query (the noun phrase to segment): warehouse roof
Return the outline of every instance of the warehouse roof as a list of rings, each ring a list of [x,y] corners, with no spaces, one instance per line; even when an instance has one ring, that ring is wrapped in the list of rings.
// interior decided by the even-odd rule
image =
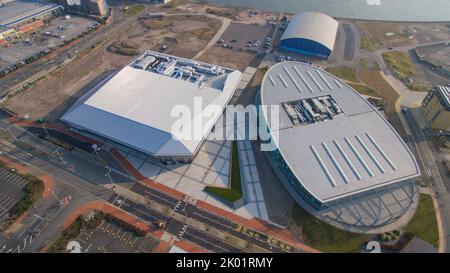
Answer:
[[[331,17],[327,15],[321,13],[313,12],[305,12],[293,16],[288,26],[281,39],[282,40],[294,38],[305,39],[311,40],[319,43],[325,46],[331,50],[333,50],[337,33],[339,23]]]
[[[37,17],[42,15],[42,14],[50,12],[57,9],[62,9],[62,6],[58,5],[54,3],[50,3],[42,1],[20,0],[6,2],[4,7],[0,7],[0,25],[7,26],[12,26],[23,21]]]
[[[326,202],[419,176],[420,172],[414,157],[401,138],[378,111],[347,84],[330,74],[314,66],[297,62],[283,62],[274,66],[266,73],[261,90],[261,104],[266,105],[280,105],[279,121],[270,127],[272,137],[277,144],[280,152],[291,170],[304,187],[319,200]],[[265,117],[271,117],[266,111]]]
[[[146,153],[157,155],[177,156],[192,155],[197,149],[214,124],[223,112],[219,111],[208,112],[207,118],[202,118],[204,109],[223,109],[231,98],[240,80],[241,72],[231,70],[168,55],[152,52],[146,52],[117,73],[104,81],[79,100],[61,119],[77,127],[111,139]],[[195,73],[187,78],[187,72],[182,78],[180,73],[182,69],[188,70],[190,64],[199,71],[203,68],[214,68],[223,71],[217,75],[201,76],[207,73]],[[192,112],[188,119],[180,123],[179,114],[186,109]],[[197,134],[190,138],[183,137],[183,132],[188,132],[191,126]],[[200,122],[202,128],[194,127],[195,122]],[[147,59],[154,59],[152,68]],[[142,69],[142,64],[148,65],[148,69]]]

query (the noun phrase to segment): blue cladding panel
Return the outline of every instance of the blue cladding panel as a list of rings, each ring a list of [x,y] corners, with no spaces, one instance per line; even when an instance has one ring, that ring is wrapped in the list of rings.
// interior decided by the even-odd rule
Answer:
[[[293,38],[289,39],[286,39],[281,41],[280,46],[282,48],[288,50],[297,52],[302,54],[321,57],[329,57],[331,54],[331,49],[330,49],[323,45],[319,43],[312,40],[305,39],[299,38]]]

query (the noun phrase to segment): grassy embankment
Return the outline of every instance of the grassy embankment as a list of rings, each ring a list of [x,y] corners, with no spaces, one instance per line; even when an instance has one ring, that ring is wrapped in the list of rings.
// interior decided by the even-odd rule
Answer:
[[[226,200],[232,202],[236,201],[242,198],[242,190],[240,170],[240,166],[238,152],[237,142],[233,140],[232,144],[231,165],[231,184],[230,188],[225,188],[210,186],[205,187],[204,191],[217,196]]]
[[[411,58],[407,52],[399,51],[392,51],[390,52],[386,52],[382,54],[384,60],[389,69],[393,71],[395,76],[399,79],[403,81],[408,88],[414,91],[418,91],[423,92],[428,91],[428,86],[424,83],[417,80],[414,80],[411,82],[407,80],[418,76],[417,70]]]

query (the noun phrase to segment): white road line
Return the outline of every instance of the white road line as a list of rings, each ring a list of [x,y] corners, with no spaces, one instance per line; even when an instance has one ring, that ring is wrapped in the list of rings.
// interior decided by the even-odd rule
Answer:
[[[159,196],[149,191],[145,190],[145,194],[146,193],[153,196],[170,204],[176,205],[177,203],[172,202],[168,200],[165,198]]]
[[[21,177],[16,177],[18,176],[14,177],[10,180],[8,182],[13,185],[16,186],[16,183],[20,181]]]
[[[91,243],[86,249],[84,252],[87,253],[89,249],[90,249],[93,244]]]
[[[227,252],[230,252],[226,249],[225,249],[222,247],[218,245],[215,245],[210,242],[205,240],[205,239],[199,237],[187,231],[185,233],[193,237],[197,238],[197,239],[202,241],[209,245],[211,245],[219,248]]]
[[[228,228],[232,228],[232,227],[219,222],[218,221],[202,215],[196,212],[193,213],[200,217],[204,219],[206,219],[216,223],[224,227]]]
[[[134,209],[139,212],[140,212],[145,215],[149,217],[153,220],[159,221],[157,220],[159,219],[154,216],[149,214],[144,211],[140,210],[142,209],[136,208]]]

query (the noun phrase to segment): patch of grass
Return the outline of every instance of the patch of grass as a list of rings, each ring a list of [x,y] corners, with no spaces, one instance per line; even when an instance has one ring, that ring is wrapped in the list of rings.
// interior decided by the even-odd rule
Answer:
[[[429,89],[428,85],[422,82],[415,82],[411,83],[407,82],[408,83],[405,83],[407,87],[411,90],[421,92],[428,92],[429,90]]]
[[[359,93],[363,95],[365,95],[373,97],[380,97],[380,95],[373,90],[371,88],[364,84],[360,84],[350,83],[348,84]]]
[[[107,47],[108,51],[122,55],[129,56],[133,56],[138,54],[139,52],[138,47],[139,46],[128,42],[115,42],[109,46]]]
[[[364,50],[368,52],[372,52],[376,50],[378,47],[377,43],[372,40],[369,36],[366,35],[361,38],[361,46]]]
[[[9,211],[11,219],[16,219],[20,216],[26,211],[39,199],[42,194],[44,190],[44,183],[39,179],[31,175],[26,174],[28,175],[24,175],[24,178],[29,180],[24,189],[25,194],[23,198],[15,205]]]
[[[388,115],[392,113],[396,113],[396,102],[399,96],[395,90],[391,87],[389,83],[384,80],[379,71],[375,70],[363,69],[359,73],[359,77],[363,83],[364,83],[381,96],[385,100],[386,104],[386,114]]]
[[[83,216],[78,216],[75,220],[68,228],[64,230],[62,236],[57,239],[49,248],[48,251],[49,253],[65,251],[67,244],[71,241],[79,236],[84,228],[85,228],[85,222],[82,217]]]
[[[418,208],[415,214],[410,222],[406,227],[406,231],[409,232],[435,246],[438,246],[439,235],[438,230],[437,221],[434,207],[432,199],[430,195],[424,194],[420,194],[420,199]]]
[[[78,216],[70,225],[69,227],[64,230],[62,234],[49,248],[48,252],[65,252],[67,244],[71,241],[76,239],[84,230],[89,229],[94,229],[98,227],[104,221],[112,223],[129,232],[133,233],[137,236],[141,237],[145,236],[146,232],[128,223],[121,220],[110,214],[99,211],[95,211],[94,216],[86,221],[82,215]]]
[[[391,70],[396,72],[397,76],[402,80],[404,80],[408,77],[413,77],[417,76],[417,71],[410,57],[407,52],[399,51],[392,51],[390,52],[386,52],[382,54],[383,57],[387,65]]]
[[[389,123],[393,126],[399,135],[403,137],[407,136],[407,134],[402,122],[401,121],[399,115],[400,114],[396,112],[389,115],[388,116]]]
[[[146,19],[141,21],[142,24],[146,27],[152,29],[159,29],[166,28],[173,25],[173,21],[169,18],[153,18],[151,19]]]
[[[360,252],[361,248],[369,240],[369,235],[352,233],[337,228],[321,221],[311,215],[297,204],[295,204],[293,212],[293,218],[298,227],[301,228],[303,237],[305,238],[305,242],[312,247],[325,252],[339,253]]]
[[[224,188],[208,186],[203,190],[205,191],[229,201],[232,202],[236,201],[242,198],[242,187],[241,183],[240,164],[239,160],[237,142],[233,141],[232,145],[231,178],[230,176],[231,182],[231,188]]]
[[[355,82],[359,82],[358,78],[357,78],[355,69],[343,66],[344,67],[328,68],[326,69],[328,72],[339,78],[349,81]]]
[[[140,13],[145,10],[145,5],[141,4],[137,4],[129,7],[127,11],[126,9],[126,14],[129,15],[134,16],[139,14]]]
[[[367,68],[368,66],[368,60],[364,58],[361,58],[360,61],[360,66],[363,68]]]

